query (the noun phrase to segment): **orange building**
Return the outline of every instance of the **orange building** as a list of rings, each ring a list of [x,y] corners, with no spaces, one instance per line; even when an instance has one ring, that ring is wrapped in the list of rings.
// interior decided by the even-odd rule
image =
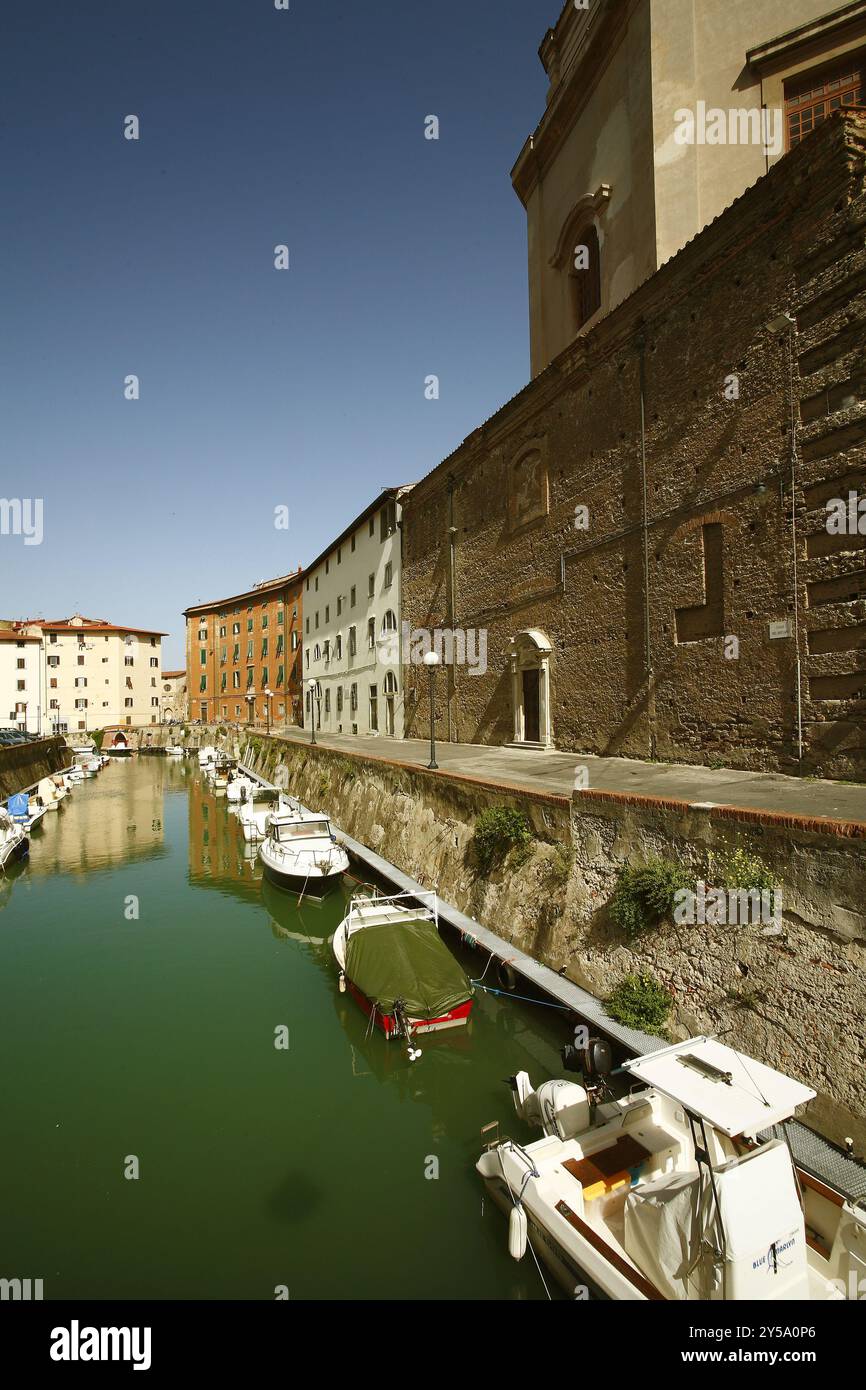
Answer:
[[[246,592],[219,601],[191,606],[183,611],[186,622],[189,718],[208,722],[263,723],[280,724],[301,722],[302,569],[295,573],[258,584]]]

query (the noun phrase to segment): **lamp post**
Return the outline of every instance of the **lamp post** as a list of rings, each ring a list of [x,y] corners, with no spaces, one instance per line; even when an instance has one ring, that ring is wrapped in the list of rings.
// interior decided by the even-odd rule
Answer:
[[[316,746],[316,716],[315,699],[317,683],[314,679],[310,679],[308,683],[308,690],[310,702],[311,720],[311,744]]]
[[[429,676],[430,726],[430,761],[427,766],[429,770],[437,770],[435,743],[435,675],[440,659],[436,651],[431,650],[424,655],[423,664],[427,667]]]
[[[266,703],[266,731],[269,736],[270,730],[270,702],[273,697],[273,692],[267,687],[264,692]]]
[[[255,691],[251,690],[246,693],[245,698],[248,704],[248,725],[252,725],[254,714]]]

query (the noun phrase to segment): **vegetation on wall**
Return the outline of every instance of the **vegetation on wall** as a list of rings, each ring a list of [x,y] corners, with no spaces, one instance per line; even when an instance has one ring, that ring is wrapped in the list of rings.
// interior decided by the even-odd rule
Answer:
[[[725,845],[720,852],[709,852],[706,879],[708,884],[730,890],[773,890],[779,886],[772,872],[760,857],[740,847],[732,849]]]
[[[694,888],[694,874],[680,863],[657,859],[637,868],[626,866],[621,870],[609,907],[612,919],[627,937],[632,938],[657,925],[664,918],[673,914],[675,894],[679,889]]]
[[[495,864],[501,863],[513,848],[528,849],[532,839],[532,830],[527,816],[522,812],[506,807],[493,807],[484,809],[476,819],[472,843],[479,867],[484,874],[489,873]]]
[[[672,1000],[668,990],[648,972],[638,972],[624,977],[604,1002],[609,1016],[621,1024],[654,1035],[665,1036],[664,1026],[671,1012]]]
[[[96,749],[101,750],[103,743],[105,730],[101,729],[93,732],[90,736]]]

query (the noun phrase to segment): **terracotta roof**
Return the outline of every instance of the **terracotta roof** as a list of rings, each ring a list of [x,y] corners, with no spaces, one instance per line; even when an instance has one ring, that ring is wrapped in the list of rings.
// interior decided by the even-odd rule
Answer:
[[[16,642],[41,642],[41,637],[34,635],[26,635],[13,629],[0,629],[0,641]]]
[[[129,633],[139,635],[160,637],[169,635],[164,632],[140,628],[133,625],[120,625],[101,620],[93,620],[85,619],[80,622],[73,622],[69,619],[50,621],[38,619],[19,622],[16,628],[38,627],[45,631],[58,631],[83,634],[95,632],[108,633]]]
[[[178,678],[186,675],[186,671],[185,670],[173,671],[164,671],[160,674],[162,679],[171,678]]]

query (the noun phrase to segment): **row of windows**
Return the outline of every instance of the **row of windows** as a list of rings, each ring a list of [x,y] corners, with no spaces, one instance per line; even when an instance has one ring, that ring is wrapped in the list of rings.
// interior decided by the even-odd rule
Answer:
[[[378,512],[380,540],[383,544],[395,532],[397,526],[396,511],[396,505],[395,501],[390,501]],[[368,533],[370,538],[375,537],[377,517],[373,515],[368,520]],[[341,564],[343,549],[342,545],[336,548],[335,558],[337,566]],[[354,553],[356,549],[356,539],[357,533],[353,533],[350,539],[350,552]],[[324,572],[327,576],[330,571],[330,556],[324,560]],[[319,585],[319,578],[317,574],[314,578],[314,591],[318,591]],[[310,592],[310,578],[308,575],[305,585],[306,592]],[[389,572],[392,567],[388,565]]]
[[[312,651],[313,661],[323,660],[329,663],[332,655],[330,639],[325,639],[322,644],[316,643]],[[385,637],[397,632],[397,620],[393,610],[388,610],[382,618],[381,636]],[[375,650],[377,638],[375,618],[369,618],[367,625],[367,650],[371,651]],[[357,653],[357,628],[353,625],[348,629],[347,652],[349,657],[354,657]],[[342,659],[343,651],[343,635],[338,633],[334,639],[333,658],[338,661]],[[306,648],[305,656],[306,667],[310,665],[310,649]]]

